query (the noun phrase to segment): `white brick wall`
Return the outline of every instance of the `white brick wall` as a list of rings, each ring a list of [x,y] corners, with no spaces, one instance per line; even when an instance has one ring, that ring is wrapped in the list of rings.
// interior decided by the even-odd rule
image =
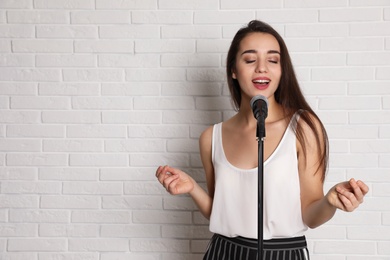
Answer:
[[[210,236],[207,223],[188,196],[170,197],[154,178],[156,165],[168,164],[186,169],[203,185],[205,181],[198,152],[198,137],[205,127],[225,119],[233,114],[225,81],[224,62],[231,39],[240,26],[255,18],[271,23],[285,38],[305,94],[326,125],[331,142],[330,169],[325,185],[326,190],[337,182],[353,177],[365,180],[371,189],[364,204],[353,214],[338,212],[332,220],[320,228],[308,231],[309,247],[314,260],[343,260],[390,259],[390,0],[330,0],[314,1],[292,0],[218,0],[0,0],[0,259],[15,260],[125,260],[200,260]]]

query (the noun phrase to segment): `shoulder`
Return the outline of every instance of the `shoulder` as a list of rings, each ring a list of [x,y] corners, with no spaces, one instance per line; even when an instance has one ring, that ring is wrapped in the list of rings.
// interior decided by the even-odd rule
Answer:
[[[212,125],[208,127],[201,133],[199,140],[199,143],[201,152],[206,150],[209,149],[211,150],[212,139],[213,133],[214,125]]]
[[[311,139],[317,137],[322,137],[325,133],[325,129],[323,124],[320,119],[315,113],[305,110],[300,110],[295,113],[296,122],[295,124],[297,128],[301,129],[306,139]]]

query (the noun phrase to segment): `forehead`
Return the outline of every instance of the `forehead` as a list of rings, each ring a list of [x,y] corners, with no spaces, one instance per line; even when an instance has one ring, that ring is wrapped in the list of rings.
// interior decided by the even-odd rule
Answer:
[[[244,37],[240,43],[240,49],[239,47],[240,52],[247,51],[245,50],[250,50],[265,51],[266,52],[270,50],[280,51],[280,47],[278,42],[276,38],[272,35],[267,33],[256,32],[252,33],[251,33]]]

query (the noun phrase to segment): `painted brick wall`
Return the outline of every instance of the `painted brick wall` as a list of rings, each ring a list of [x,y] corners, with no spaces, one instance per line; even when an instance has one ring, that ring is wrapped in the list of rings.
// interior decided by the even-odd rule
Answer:
[[[328,0],[324,1],[284,0],[174,0],[0,0],[0,260],[82,260],[200,260],[210,236],[207,223],[188,196],[168,196],[153,176],[157,165],[168,164],[183,168],[204,185],[204,178],[198,150],[198,136],[207,126],[227,118],[233,114],[225,81],[224,64],[228,47],[235,31],[251,19],[261,19],[271,24],[283,35],[290,50],[296,70],[306,96],[325,124],[329,134],[331,147],[330,166],[325,188],[352,177],[364,179],[371,188],[364,205],[352,214],[339,212],[331,221],[320,228],[307,232],[313,260],[343,260],[390,259],[390,0]]]

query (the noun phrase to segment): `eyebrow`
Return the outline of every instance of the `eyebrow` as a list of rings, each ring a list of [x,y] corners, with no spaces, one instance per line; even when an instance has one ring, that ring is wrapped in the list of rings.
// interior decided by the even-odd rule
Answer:
[[[247,50],[241,53],[241,55],[243,55],[247,53],[256,53],[259,51],[255,50]],[[281,55],[279,51],[275,50],[270,50],[266,52],[268,53],[266,54],[277,54]]]

